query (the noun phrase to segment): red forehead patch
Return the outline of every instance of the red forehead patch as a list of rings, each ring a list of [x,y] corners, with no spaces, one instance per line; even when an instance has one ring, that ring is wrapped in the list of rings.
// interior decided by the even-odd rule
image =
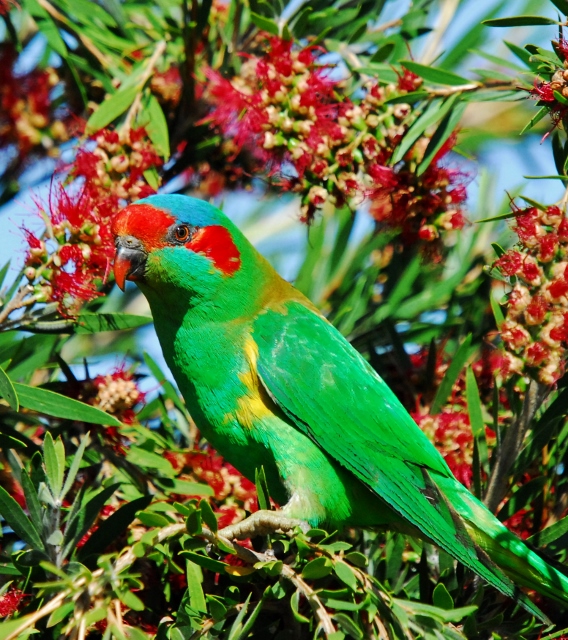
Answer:
[[[202,228],[198,230],[190,241],[185,246],[196,253],[200,253],[211,259],[215,267],[228,276],[233,275],[241,266],[240,252],[236,246],[230,233],[225,227],[216,225]]]
[[[114,236],[123,235],[132,235],[141,241],[147,251],[149,251],[166,246],[165,235],[168,228],[175,223],[176,219],[173,215],[163,210],[147,204],[132,204],[123,209],[114,219],[112,223],[112,232]]]

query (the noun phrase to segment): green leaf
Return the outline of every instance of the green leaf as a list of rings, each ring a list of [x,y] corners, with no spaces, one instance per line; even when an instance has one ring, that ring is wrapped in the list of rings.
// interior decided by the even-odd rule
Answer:
[[[152,317],[124,313],[112,312],[102,313],[82,312],[77,319],[77,323],[75,326],[75,333],[80,334],[90,334],[108,331],[116,331],[136,328],[152,323]]]
[[[7,492],[1,485],[0,487],[0,513],[16,534],[33,549],[43,550],[44,546],[37,530],[31,521],[27,517],[20,506]]]
[[[519,134],[522,135],[528,131],[532,128],[550,112],[549,107],[543,106],[539,110],[529,121],[523,128]]]
[[[350,617],[346,614],[341,613],[337,613],[332,616],[338,623],[339,625],[348,635],[356,640],[363,640],[365,636],[363,632]]]
[[[160,104],[154,95],[150,95],[146,109],[149,120],[145,128],[158,154],[168,161],[170,154],[170,147],[168,125],[164,113]]]
[[[478,386],[471,366],[468,366],[466,370],[466,394],[468,411],[473,435],[477,438],[485,434],[485,427],[482,414],[482,406],[479,394]]]
[[[500,306],[498,301],[495,299],[493,295],[490,295],[490,302],[492,310],[496,323],[497,327],[500,328],[505,319],[503,312]]]
[[[134,465],[149,469],[156,469],[170,476],[175,476],[175,470],[169,461],[161,455],[138,447],[131,447],[128,451],[126,457],[127,461]]]
[[[264,469],[261,465],[261,467],[255,469],[255,482],[257,494],[258,508],[261,510],[271,510],[270,498]]]
[[[138,511],[146,508],[152,500],[152,496],[143,496],[123,505],[102,522],[79,551],[79,558],[82,559],[102,554],[112,542],[118,539],[127,529],[134,520]]]
[[[370,61],[372,63],[379,62],[383,62],[388,58],[395,48],[396,45],[392,42],[388,42],[378,48],[376,52],[371,56]]]
[[[0,270],[0,289],[1,289],[9,270],[11,264],[11,260],[8,260]]]
[[[279,30],[277,24],[272,20],[264,16],[262,16],[252,11],[251,10],[250,15],[251,21],[260,29],[267,32],[277,36],[279,35]]]
[[[567,16],[568,14],[568,1],[566,0],[550,0],[558,9],[563,15]]]
[[[135,611],[143,611],[145,607],[144,603],[131,591],[127,589],[123,589],[116,592],[120,600],[126,607]]]
[[[502,522],[512,516],[520,510],[524,508],[532,502],[542,490],[546,482],[546,477],[536,477],[531,480],[522,486],[516,491],[512,495],[495,516]]]
[[[433,605],[442,609],[450,610],[454,608],[454,602],[452,597],[443,583],[440,582],[435,586],[432,596]]]
[[[310,623],[310,620],[301,614],[299,612],[299,604],[300,592],[296,590],[291,597],[290,602],[290,606],[294,617],[298,622],[303,623]]]
[[[75,606],[75,602],[67,602],[62,604],[52,613],[48,619],[47,624],[47,628],[53,627],[63,621],[74,610]]]
[[[171,523],[169,519],[157,513],[150,511],[142,511],[137,514],[137,518],[147,527],[157,527],[161,528],[167,526]]]
[[[470,84],[473,82],[472,81],[451,72],[441,69],[417,63],[413,61],[405,60],[401,60],[400,64],[425,80],[437,84],[456,86]]]
[[[90,443],[90,436],[88,432],[82,439],[78,448],[73,457],[73,460],[68,472],[61,494],[61,500],[65,497],[70,490],[74,483],[83,457],[86,446]]]
[[[63,442],[59,436],[54,444],[51,434],[48,430],[44,436],[43,451],[45,468],[49,486],[52,494],[56,500],[60,500],[65,468],[65,452]]]
[[[539,16],[515,16],[513,17],[497,18],[483,21],[482,24],[491,27],[502,27],[525,26],[552,25],[557,25],[562,24],[555,20],[550,18]]]
[[[528,538],[527,542],[534,545],[541,546],[545,546],[556,540],[564,535],[568,532],[568,516],[565,517],[541,531]]]
[[[181,551],[179,555],[215,573],[219,573],[224,574],[225,572],[226,563],[210,558],[204,555],[195,553],[191,551]]]
[[[80,501],[78,509],[74,518],[68,522],[65,531],[65,547],[63,551],[63,557],[65,557],[74,550],[77,544],[94,523],[104,505],[120,486],[120,483],[115,483],[103,489],[92,497],[85,504],[83,501],[84,495],[78,494],[76,501]]]
[[[454,94],[441,103],[439,100],[434,100],[430,103],[422,114],[412,125],[396,149],[393,155],[390,163],[395,164],[401,160],[407,152],[424,133],[427,129],[445,117],[445,116],[452,108],[455,102],[459,98],[458,94]]]
[[[119,90],[104,101],[90,117],[87,122],[86,129],[86,134],[91,134],[105,127],[125,112],[132,104],[136,96],[141,89],[137,86],[132,86]]]
[[[41,6],[37,0],[24,0],[24,8],[32,15],[35,20],[39,30],[46,39],[50,47],[65,60],[68,54],[67,46],[63,40],[55,23],[45,8]]]
[[[43,528],[42,509],[36,490],[26,470],[22,467],[21,472],[21,482],[26,502],[26,506],[31,520],[37,531],[41,532]]]
[[[16,391],[12,382],[2,367],[0,367],[0,396],[4,398],[12,409],[17,412],[19,409],[19,400]]]
[[[467,105],[466,103],[462,102],[456,105],[444,118],[431,138],[425,151],[424,156],[417,170],[416,175],[420,176],[428,169],[435,156],[454,131],[461,119]]]
[[[64,419],[86,422],[88,423],[121,427],[122,423],[116,418],[93,406],[48,390],[19,383],[13,383],[20,401],[20,405],[28,409],[51,416]]]
[[[187,558],[186,559],[186,571],[187,585],[189,592],[191,607],[197,611],[204,612],[208,611],[202,586],[203,576],[200,566],[196,563]]]
[[[333,570],[333,564],[329,558],[322,556],[307,563],[302,572],[302,577],[307,580],[317,580],[330,574]]]
[[[199,507],[203,521],[212,532],[216,533],[218,529],[218,525],[217,518],[210,505],[208,501],[202,499],[199,504]]]
[[[214,496],[214,491],[208,484],[193,482],[185,480],[180,480],[176,478],[155,478],[154,483],[160,487],[166,494],[174,494],[188,496]]]
[[[430,410],[430,414],[434,415],[438,413],[444,405],[450,395],[453,386],[465,364],[470,354],[470,349],[472,337],[469,333],[458,349],[439,386]]]
[[[340,561],[336,561],[334,567],[335,572],[339,579],[347,585],[352,591],[356,591],[358,585],[356,577],[351,568],[346,564]]]

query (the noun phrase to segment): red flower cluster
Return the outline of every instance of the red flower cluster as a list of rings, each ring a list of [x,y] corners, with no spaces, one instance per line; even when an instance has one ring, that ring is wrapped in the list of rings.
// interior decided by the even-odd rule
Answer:
[[[54,141],[61,142],[68,139],[67,127],[60,119],[56,119],[50,95],[53,87],[60,81],[54,70],[37,68],[25,74],[15,74],[14,67],[18,55],[11,43],[0,43],[0,149],[14,147],[21,161],[34,149],[40,149],[45,152],[56,151]],[[2,8],[0,3],[0,14]]]
[[[26,596],[22,591],[11,586],[5,595],[0,596],[0,617],[4,618],[15,613],[18,609],[22,600]]]
[[[500,328],[510,375],[527,373],[544,384],[553,384],[561,377],[565,368],[566,350],[568,346],[568,220],[562,210],[554,205],[543,211],[534,207],[516,211],[514,229],[519,239],[516,247],[507,251],[494,263],[494,267],[511,282],[512,288],[508,296],[506,318]]]
[[[424,349],[411,356],[413,370],[410,375],[410,379],[417,388],[418,396],[422,401],[422,406],[410,412],[413,418],[440,452],[453,473],[460,482],[470,489],[473,479],[473,462],[474,440],[469,417],[465,389],[465,374],[460,375],[453,386],[447,403],[438,414],[430,414],[430,403],[449,366],[449,359],[443,351],[438,352],[433,372],[427,371],[429,360],[428,350]],[[487,393],[489,402],[493,395],[491,389],[494,383],[494,373],[500,369],[500,359],[495,357],[496,351],[482,353],[481,358],[472,364],[472,369],[480,388],[481,394]],[[494,432],[486,427],[485,431],[488,448],[494,446],[495,438]],[[428,384],[429,392],[423,395],[420,391],[420,386]],[[506,405],[506,397],[500,400]]]
[[[38,302],[58,302],[61,314],[70,316],[77,314],[83,302],[98,297],[100,283],[106,281],[114,253],[113,239],[110,230],[110,221],[125,202],[137,199],[154,193],[156,189],[148,184],[145,176],[161,165],[162,161],[151,145],[144,128],[121,133],[106,129],[95,134],[78,151],[70,176],[71,185],[65,189],[60,187],[51,195],[48,212],[41,211],[49,226],[39,238],[29,230],[24,230],[29,247],[24,273],[34,288],[34,295]]]
[[[307,47],[295,51],[292,42],[271,36],[266,43],[266,53],[260,57],[250,57],[242,66],[240,75],[229,81],[210,69],[205,96],[215,105],[207,120],[221,131],[225,139],[226,153],[234,159],[244,148],[257,159],[257,172],[266,167],[275,184],[302,195],[302,216],[308,222],[328,203],[337,207],[347,204],[355,209],[366,196],[372,199],[372,213],[380,224],[401,230],[407,240],[436,241],[441,231],[463,228],[464,218],[460,208],[466,197],[462,174],[458,171],[440,167],[439,162],[455,142],[453,137],[440,151],[426,172],[417,178],[415,169],[424,154],[428,139],[421,138],[398,164],[391,166],[393,153],[412,121],[412,107],[407,104],[386,104],[390,98],[401,96],[420,87],[421,79],[406,71],[397,84],[380,87],[377,83],[369,83],[362,98],[355,101],[344,94],[343,83],[333,79],[330,66],[319,63],[322,47]]]
[[[208,484],[213,490],[215,494],[215,500],[223,503],[213,508],[218,517],[219,528],[222,528],[240,520],[245,516],[244,511],[253,512],[257,510],[256,493],[256,488],[254,484],[242,475],[211,448],[207,445],[206,449],[193,451],[185,455],[185,463],[191,468],[194,475],[200,480]]]
[[[473,450],[474,440],[468,415],[466,410],[456,410],[446,407],[437,415],[413,415],[416,422],[442,454],[446,462],[457,479],[469,489],[473,479]]]
[[[550,79],[550,81],[542,81],[535,79],[534,88],[528,92],[532,98],[538,99],[539,103],[549,108],[554,127],[558,126],[560,122],[566,115],[568,111],[568,107],[560,100],[556,99],[555,93],[559,94],[564,99],[568,98],[568,70],[565,65],[568,61],[568,41],[562,38],[557,42],[553,42],[554,48],[564,66],[559,66]]]

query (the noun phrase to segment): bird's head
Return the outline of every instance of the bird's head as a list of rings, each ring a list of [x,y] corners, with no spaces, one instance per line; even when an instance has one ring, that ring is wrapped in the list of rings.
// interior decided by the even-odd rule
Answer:
[[[255,261],[255,251],[241,233],[221,211],[204,201],[181,195],[154,195],[127,206],[114,219],[112,226],[116,247],[114,271],[117,284],[124,290],[126,280],[135,280],[150,301],[189,303],[194,306],[201,300],[210,300],[223,292],[245,289],[242,272],[243,261],[249,265]]]

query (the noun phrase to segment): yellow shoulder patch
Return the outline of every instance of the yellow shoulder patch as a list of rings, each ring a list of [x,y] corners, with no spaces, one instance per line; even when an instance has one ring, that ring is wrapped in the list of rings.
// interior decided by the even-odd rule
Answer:
[[[237,400],[237,405],[234,415],[242,426],[248,428],[252,428],[256,422],[265,418],[270,417],[275,415],[273,402],[260,382],[257,371],[258,348],[252,337],[248,336],[245,343],[245,356],[247,364],[247,370],[239,374],[239,378],[243,383],[247,389],[246,393]]]

